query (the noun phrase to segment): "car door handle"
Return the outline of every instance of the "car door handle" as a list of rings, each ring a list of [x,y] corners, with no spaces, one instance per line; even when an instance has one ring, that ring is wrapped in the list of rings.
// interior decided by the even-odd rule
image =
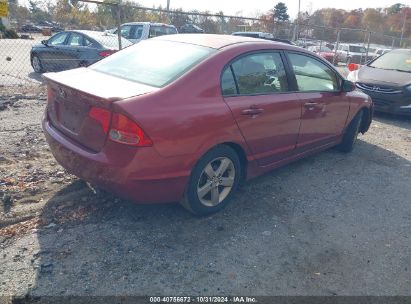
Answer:
[[[258,108],[250,107],[249,109],[245,109],[241,111],[241,114],[244,115],[248,115],[253,116],[258,115],[264,112],[264,109],[260,108]]]
[[[308,110],[312,110],[316,108],[318,105],[318,103],[314,102],[308,102],[304,104],[304,107],[308,109]]]

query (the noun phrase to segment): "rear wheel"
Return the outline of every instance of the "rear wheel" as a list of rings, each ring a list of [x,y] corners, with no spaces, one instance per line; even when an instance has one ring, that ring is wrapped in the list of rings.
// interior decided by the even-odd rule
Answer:
[[[241,166],[239,158],[236,152],[226,145],[222,145],[216,147],[208,152],[198,161],[191,174],[182,203],[183,206],[191,212],[197,215],[205,215],[217,212],[225,207],[229,202],[238,187],[241,175]]]
[[[38,56],[36,55],[35,54],[32,58],[32,65],[33,69],[36,73],[40,73],[44,72],[44,70],[41,62]]]
[[[355,143],[357,139],[361,124],[363,113],[361,110],[352,120],[348,127],[347,128],[343,136],[343,139],[340,145],[337,146],[337,147],[339,151],[347,153],[352,151]]]

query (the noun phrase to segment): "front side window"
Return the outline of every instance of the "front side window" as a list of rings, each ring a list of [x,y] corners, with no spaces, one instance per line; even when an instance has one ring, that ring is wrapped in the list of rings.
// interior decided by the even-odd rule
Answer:
[[[326,65],[315,59],[306,55],[291,53],[287,56],[289,56],[290,61],[295,74],[298,88],[298,91],[335,91],[339,90],[339,79],[335,72]]]
[[[234,72],[240,94],[259,94],[281,92],[288,91],[288,83],[284,66],[280,54],[276,53],[265,52],[265,53],[247,55],[239,59],[232,64],[233,72]]]
[[[51,45],[64,45],[64,43],[68,35],[68,33],[60,33],[49,39],[48,44]]]

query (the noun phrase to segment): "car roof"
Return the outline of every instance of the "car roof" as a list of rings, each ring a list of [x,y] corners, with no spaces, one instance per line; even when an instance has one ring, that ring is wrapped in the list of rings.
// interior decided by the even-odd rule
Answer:
[[[198,45],[216,49],[220,49],[228,46],[236,44],[255,43],[259,43],[268,45],[274,45],[282,48],[285,46],[292,49],[301,50],[301,48],[296,47],[286,44],[269,40],[249,37],[243,36],[227,35],[211,34],[177,34],[173,35],[166,35],[158,37],[152,39],[180,42]]]

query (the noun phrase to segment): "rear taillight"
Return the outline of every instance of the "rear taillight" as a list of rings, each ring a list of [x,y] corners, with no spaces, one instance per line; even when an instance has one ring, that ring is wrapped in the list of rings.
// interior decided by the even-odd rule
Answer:
[[[48,94],[47,99],[48,103],[52,102],[54,100],[54,96],[55,96],[53,88],[50,87],[52,86],[48,86],[47,92]]]
[[[120,143],[135,146],[141,147],[146,146],[152,146],[152,142],[151,140],[140,127],[140,126],[126,116],[122,114],[110,112],[110,111],[105,109],[93,106],[90,110],[88,114],[89,117],[99,123],[104,131],[105,134],[108,134],[110,140]]]
[[[103,129],[105,134],[107,134],[110,126],[111,114],[111,112],[105,109],[97,107],[92,107],[89,112],[88,115],[90,118],[96,121],[100,124]]]
[[[98,54],[102,57],[106,57],[116,52],[116,50],[106,50],[101,52]]]
[[[140,126],[123,114],[113,113],[111,127],[109,133],[109,137],[112,141],[129,145],[136,146],[152,146],[153,144],[151,140],[140,127]]]

